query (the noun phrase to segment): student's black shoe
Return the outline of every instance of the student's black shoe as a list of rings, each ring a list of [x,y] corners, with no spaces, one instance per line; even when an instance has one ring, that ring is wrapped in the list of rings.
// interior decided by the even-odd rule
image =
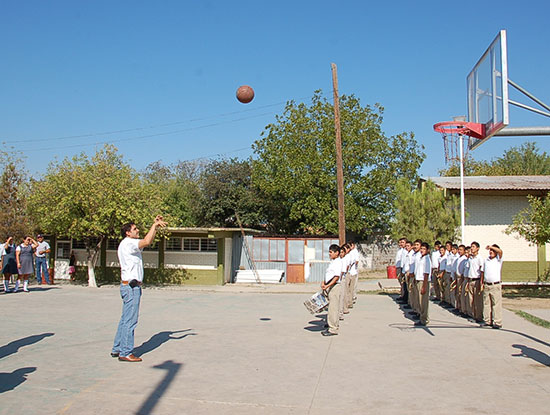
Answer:
[[[501,325],[497,325],[495,324],[491,327],[494,329],[501,329],[502,327]]]
[[[487,328],[491,326],[491,325],[484,322],[483,322],[479,324],[480,328]]]
[[[424,327],[427,325],[419,321],[418,321],[414,323],[414,326],[420,327]]]
[[[337,334],[338,333],[334,333],[327,331],[323,331],[322,334],[324,336],[336,336]]]

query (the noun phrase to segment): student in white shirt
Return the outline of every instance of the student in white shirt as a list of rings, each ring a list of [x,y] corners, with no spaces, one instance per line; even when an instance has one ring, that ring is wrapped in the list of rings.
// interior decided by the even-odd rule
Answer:
[[[404,288],[403,283],[404,285],[403,270],[403,263],[406,252],[405,246],[406,242],[406,238],[403,237],[398,240],[398,249],[396,253],[395,260],[396,274],[401,287],[400,294],[397,300],[402,302],[404,298]]]
[[[465,308],[463,298],[465,287],[465,263],[467,263],[467,258],[465,250],[465,246],[461,244],[458,248],[457,253],[458,257],[454,264],[456,279],[457,292],[456,297],[456,307],[460,313],[465,313]]]
[[[412,256],[411,252],[415,252],[412,249],[412,241],[407,240],[405,244],[405,248],[406,252],[403,257],[402,268],[403,281],[402,288],[404,291],[402,295],[402,303],[407,304],[409,300],[409,289],[407,280]],[[410,306],[405,306],[408,307]]]
[[[358,273],[359,253],[357,249],[356,244],[353,240],[349,244],[351,249],[349,253],[350,259],[350,266],[349,271],[350,279],[350,291],[348,297],[348,308],[353,308],[353,304],[356,299],[357,286],[358,280]]]
[[[420,250],[422,241],[420,239],[416,239],[413,244],[413,254],[410,260],[408,278],[409,276],[409,304],[412,308],[414,314],[420,314],[420,306],[417,302],[418,299],[417,286],[414,279],[416,265],[421,256]]]
[[[496,329],[502,328],[502,296],[501,273],[503,252],[498,245],[494,244],[485,248],[489,251],[489,257],[485,261],[482,281],[483,291],[483,321],[482,326],[491,326]]]
[[[483,317],[483,299],[481,289],[481,281],[483,274],[483,268],[484,262],[479,253],[479,243],[475,242],[471,242],[471,252],[469,260],[469,273],[468,275],[470,279],[468,289],[468,303],[470,310],[470,316],[480,323]]]
[[[417,326],[426,326],[429,322],[428,309],[429,311],[429,279],[431,272],[431,263],[428,244],[424,242],[421,245],[420,251],[420,256],[415,266],[415,281],[417,288],[418,297],[417,304],[419,304],[419,321],[414,324]]]
[[[435,299],[440,300],[441,298],[440,286],[438,280],[438,269],[439,259],[441,255],[439,251],[440,245],[441,247],[441,243],[438,239],[434,244],[434,248],[431,253],[431,265],[432,263],[431,277],[433,292]]]
[[[456,308],[457,289],[456,270],[455,264],[456,264],[458,257],[458,245],[454,244],[453,243],[451,251],[450,270],[450,295],[449,293],[450,299],[450,305],[454,308]]]
[[[445,270],[439,270],[444,272],[442,278],[444,288],[443,293],[443,299],[446,304],[451,304],[450,294],[451,274],[451,266],[453,258],[452,257],[452,242],[448,240],[445,244],[446,255]]]
[[[328,329],[321,334],[324,336],[330,336],[337,335],[339,330],[339,310],[341,286],[340,281],[342,273],[342,261],[340,257],[340,247],[334,244],[329,247],[329,256],[331,260],[330,264],[326,271],[324,280],[321,284],[321,287],[327,296],[329,301],[328,313],[327,318]]]

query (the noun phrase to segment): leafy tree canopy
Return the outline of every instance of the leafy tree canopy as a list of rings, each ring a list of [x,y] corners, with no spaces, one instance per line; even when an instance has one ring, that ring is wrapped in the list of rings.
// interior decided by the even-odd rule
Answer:
[[[431,181],[426,182],[421,188],[412,189],[409,183],[405,179],[397,182],[397,206],[399,207],[392,225],[392,237],[397,241],[401,236],[412,240],[419,239],[431,243],[436,240],[455,240],[457,231],[460,224],[460,203],[458,197],[454,196],[446,198],[443,192]]]
[[[87,244],[90,285],[95,286],[95,276],[92,270],[99,253],[99,244],[92,243],[97,236],[102,240],[107,237],[120,238],[120,226],[133,220],[145,233],[156,215],[163,212],[163,202],[155,185],[143,181],[138,173],[127,164],[114,146],[107,145],[92,157],[82,154],[71,159],[51,163],[45,176],[32,184],[32,191],[29,196],[29,213],[38,227],[47,233],[85,240]]]
[[[480,176],[484,175],[489,176],[518,175],[550,175],[550,156],[545,152],[541,152],[534,142],[526,142],[520,146],[511,148],[505,151],[503,155],[494,159],[490,162],[484,161],[477,161],[468,156],[464,162],[464,176]],[[459,176],[460,172],[458,163],[454,163],[447,168],[439,172],[441,176]]]
[[[253,182],[258,188],[265,202],[266,215],[269,219],[268,227],[276,232],[317,234],[338,232],[338,218],[333,104],[323,98],[321,91],[316,91],[310,104],[288,102],[282,115],[277,115],[275,123],[268,125],[260,138],[252,145],[256,156],[253,162]],[[379,105],[364,107],[354,95],[343,95],[340,100],[340,111],[345,190],[346,229],[359,234],[364,234],[374,229],[386,229],[395,210],[395,184],[401,176],[411,184],[417,180],[417,170],[424,159],[423,148],[415,141],[413,133],[402,133],[388,138],[382,130],[383,108]]]

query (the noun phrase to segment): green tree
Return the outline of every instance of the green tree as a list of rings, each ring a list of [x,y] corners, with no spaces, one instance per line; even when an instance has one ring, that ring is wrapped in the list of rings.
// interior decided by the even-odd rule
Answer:
[[[267,126],[261,137],[253,146],[256,157],[253,163],[253,183],[259,189],[269,221],[267,226],[277,232],[314,234],[338,232],[338,218],[333,105],[321,96],[321,91],[315,91],[310,105],[289,101],[282,115],[276,116],[276,122]],[[403,133],[387,138],[381,129],[383,109],[380,105],[363,106],[354,95],[343,95],[340,101],[340,111],[345,188],[346,227],[350,231],[360,234],[365,234],[374,229],[386,229],[394,212],[395,185],[399,177],[403,177],[411,183],[417,179],[417,171],[424,158],[422,147],[418,145],[412,133]]]
[[[495,158],[489,162],[472,160],[471,156],[466,157],[464,164],[464,176],[480,176],[484,175],[491,176],[518,175],[550,175],[550,156],[545,152],[541,152],[534,142],[527,142],[517,147],[513,147],[505,151],[502,156]],[[459,164],[455,162],[446,169],[439,171],[440,175],[445,176],[460,176]]]
[[[0,163],[4,166],[0,178],[0,235],[4,238],[10,236],[14,237],[16,243],[33,230],[27,213],[26,206],[28,190],[28,183],[22,160],[16,158],[5,152],[0,152]],[[6,239],[2,239],[2,244],[5,240]]]
[[[171,226],[196,226],[199,221],[200,206],[197,202],[200,198],[199,180],[201,172],[204,168],[204,162],[179,162],[177,165],[165,166],[158,161],[148,165],[144,174],[146,180],[150,183],[156,186],[161,195],[163,201],[167,212],[172,219]]]
[[[506,234],[518,234],[532,244],[543,245],[550,241],[550,197],[540,198],[532,195],[528,195],[529,207],[523,210],[514,216],[512,225],[506,228]]]
[[[247,160],[241,161],[233,158],[211,161],[205,168],[200,177],[201,201],[200,224],[204,226],[237,227],[238,223],[236,216],[237,213],[244,226],[251,227],[258,227],[262,221],[261,211],[262,207],[261,199],[256,189],[252,184],[251,173],[251,163]]]
[[[89,286],[96,287],[94,268],[98,259],[102,241],[106,238],[120,238],[120,228],[123,223],[133,221],[145,231],[152,222],[155,216],[163,211],[163,202],[155,186],[144,181],[123,159],[114,146],[107,145],[91,157],[82,154],[71,159],[66,159],[61,162],[51,162],[43,179],[34,182],[29,197],[29,211],[38,227],[45,232],[86,241]]]
[[[454,196],[448,197],[430,181],[425,182],[421,188],[412,189],[409,183],[405,180],[399,180],[396,187],[398,209],[392,227],[391,236],[396,240],[404,236],[410,239],[420,239],[431,244],[435,240],[454,240],[457,235],[457,231],[460,224],[460,203],[458,197]]]

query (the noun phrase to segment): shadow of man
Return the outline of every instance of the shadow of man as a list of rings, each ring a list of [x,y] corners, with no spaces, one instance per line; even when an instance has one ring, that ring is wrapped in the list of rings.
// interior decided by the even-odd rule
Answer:
[[[139,346],[135,348],[133,354],[138,357],[143,355],[154,350],[166,342],[170,340],[179,340],[191,335],[196,335],[196,333],[186,333],[193,329],[184,329],[186,330],[170,331],[163,331],[153,335],[150,339],[143,343]],[[173,335],[179,333],[185,333],[184,335],[174,337]]]
[[[0,359],[13,354],[17,353],[20,348],[26,346],[36,343],[42,340],[47,337],[53,336],[55,333],[44,333],[42,334],[29,336],[24,338],[13,341],[5,345],[0,347]]]
[[[520,353],[514,354],[511,356],[518,357],[527,357],[532,359],[546,366],[550,366],[550,356],[540,351],[524,345],[516,344],[511,345],[520,350]]]
[[[36,371],[36,367],[26,367],[24,368],[18,369],[10,373],[4,373],[0,372],[0,394],[14,389],[22,383],[27,380],[26,374]]]

